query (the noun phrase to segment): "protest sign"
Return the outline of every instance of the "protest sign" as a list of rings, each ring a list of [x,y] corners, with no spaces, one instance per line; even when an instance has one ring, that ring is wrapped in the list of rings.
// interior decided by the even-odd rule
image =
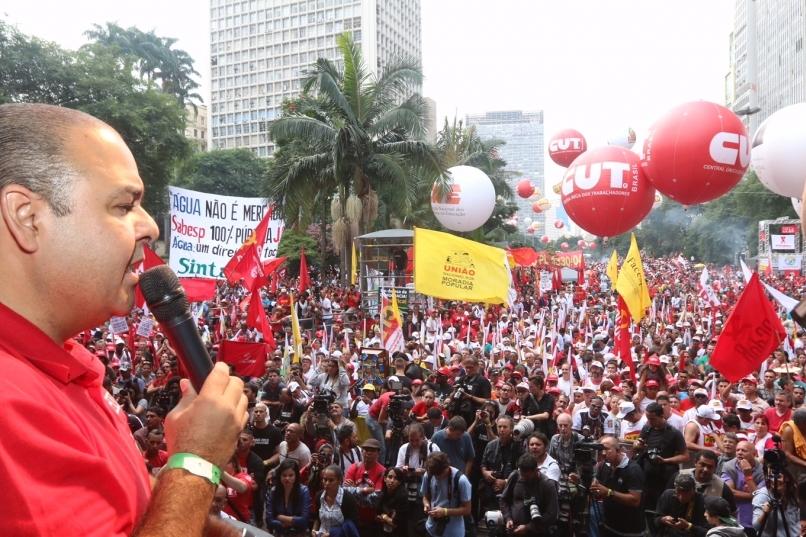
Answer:
[[[110,318],[110,328],[113,334],[127,333],[129,329],[127,321],[125,317],[114,316]]]
[[[169,187],[171,227],[169,265],[180,277],[194,277],[223,278],[222,269],[257,226],[269,208],[267,199],[212,195],[176,187]],[[261,259],[275,258],[284,227],[284,222],[272,212],[266,237],[260,253]]]

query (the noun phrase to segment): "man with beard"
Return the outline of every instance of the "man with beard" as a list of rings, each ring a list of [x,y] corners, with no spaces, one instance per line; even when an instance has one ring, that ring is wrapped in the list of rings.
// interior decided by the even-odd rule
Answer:
[[[647,407],[645,415],[648,423],[642,429],[634,450],[639,454],[638,461],[644,471],[645,481],[643,492],[644,507],[648,509],[654,509],[658,499],[666,488],[666,484],[677,469],[678,465],[688,460],[688,452],[684,438],[681,432],[669,425],[663,415],[663,409],[658,403],[654,402]]]
[[[269,460],[277,453],[277,448],[283,440],[283,432],[268,421],[268,407],[263,403],[257,403],[253,410],[253,414],[252,423],[250,428],[254,439],[254,445],[252,449],[260,458],[263,462],[265,467],[269,464]]]

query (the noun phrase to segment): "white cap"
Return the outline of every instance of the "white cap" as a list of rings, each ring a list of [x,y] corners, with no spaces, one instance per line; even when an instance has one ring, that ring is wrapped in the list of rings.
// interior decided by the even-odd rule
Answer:
[[[704,388],[698,388],[694,390],[694,395],[702,395],[709,396],[709,392]]]
[[[696,410],[696,417],[701,418],[712,420],[719,420],[719,416],[711,406],[707,405],[700,405]]]
[[[387,378],[387,382],[400,382],[400,380],[398,376],[394,375]]]
[[[668,364],[671,363],[671,358],[667,355],[661,355],[659,358],[660,362],[664,364]]]
[[[624,419],[627,415],[636,410],[635,406],[632,402],[628,401],[623,401],[619,403],[619,412],[617,416],[620,419]]]
[[[525,389],[528,391],[530,388],[528,383],[526,382],[520,382],[520,383],[516,385],[516,389]]]
[[[736,404],[736,409],[751,410],[753,409],[752,404],[749,400],[743,399],[739,400]]]
[[[708,404],[714,411],[719,412],[725,412],[725,408],[722,402],[718,399],[712,399]]]
[[[293,381],[288,385],[288,388],[291,393],[292,393],[298,389],[300,388],[300,386],[297,382]]]
[[[590,367],[598,367],[603,370],[604,370],[604,366],[603,365],[600,361],[596,360],[595,360],[591,362]]]
[[[331,353],[331,355],[332,357],[337,358],[341,357],[343,354],[341,351],[337,350],[336,350]]]

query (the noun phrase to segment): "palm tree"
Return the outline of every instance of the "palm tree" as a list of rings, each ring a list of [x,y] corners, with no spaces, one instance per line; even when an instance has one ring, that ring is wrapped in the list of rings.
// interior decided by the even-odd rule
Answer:
[[[287,211],[298,211],[289,219],[303,221],[302,213],[329,199],[335,247],[342,252],[343,267],[347,267],[350,239],[373,227],[378,215],[379,191],[394,190],[395,203],[388,207],[409,208],[417,203],[418,190],[412,170],[418,168],[444,182],[443,168],[433,149],[423,139],[424,104],[420,95],[411,93],[413,87],[422,81],[422,72],[414,61],[400,60],[375,78],[364,65],[360,49],[345,33],[336,39],[342,57],[339,64],[320,58],[306,74],[302,97],[286,105],[286,114],[271,125],[270,133],[279,150],[268,177],[268,194]]]

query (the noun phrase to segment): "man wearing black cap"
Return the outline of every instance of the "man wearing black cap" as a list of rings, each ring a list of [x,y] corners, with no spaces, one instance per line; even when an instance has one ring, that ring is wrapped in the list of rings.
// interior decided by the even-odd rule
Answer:
[[[663,537],[704,536],[709,526],[705,518],[705,504],[704,497],[695,490],[695,481],[692,475],[686,474],[679,474],[674,481],[674,488],[664,491],[657,502],[657,511],[659,515],[654,520],[659,536]]]

